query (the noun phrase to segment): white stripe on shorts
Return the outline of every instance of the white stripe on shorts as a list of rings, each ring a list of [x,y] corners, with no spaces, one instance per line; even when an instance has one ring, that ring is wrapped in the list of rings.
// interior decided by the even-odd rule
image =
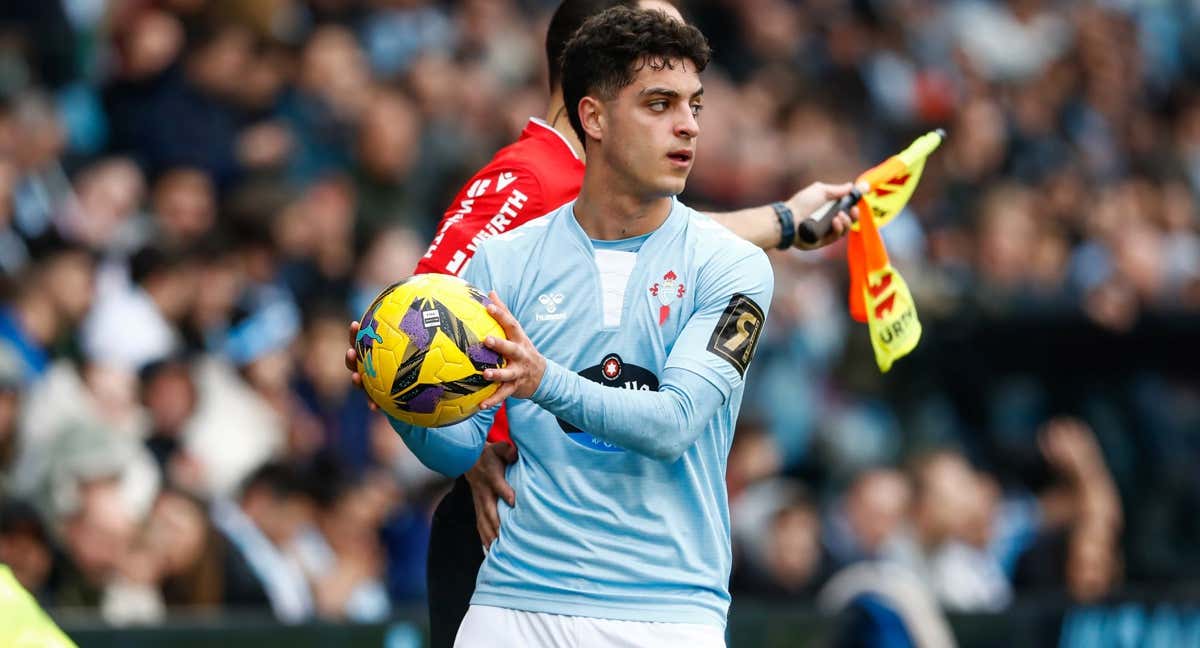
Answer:
[[[724,629],[713,625],[679,623],[636,622],[532,612],[471,604],[457,635],[454,648],[726,648]]]

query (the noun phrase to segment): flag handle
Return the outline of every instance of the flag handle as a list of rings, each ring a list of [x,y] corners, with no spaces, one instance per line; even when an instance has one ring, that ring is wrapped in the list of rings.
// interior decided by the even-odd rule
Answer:
[[[848,214],[850,209],[858,202],[862,195],[858,190],[854,189],[840,200],[826,203],[798,225],[798,235],[803,242],[812,245],[823,239],[830,231],[833,220],[838,213],[844,211]],[[931,132],[936,133],[939,139],[932,146],[929,151],[936,147],[938,143],[945,140],[947,136],[946,131],[940,127]]]
[[[831,201],[819,208],[799,224],[798,234],[802,241],[808,244],[815,244],[826,236],[832,227],[832,223],[837,214],[844,211],[848,214],[850,209],[861,199],[862,195],[856,187],[850,193],[835,201]]]

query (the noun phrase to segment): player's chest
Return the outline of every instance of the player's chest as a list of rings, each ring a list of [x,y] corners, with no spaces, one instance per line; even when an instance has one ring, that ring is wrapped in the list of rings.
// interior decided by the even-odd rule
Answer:
[[[668,258],[647,258],[636,253],[600,250],[590,259],[582,255],[564,255],[562,259],[542,265],[523,289],[517,315],[530,338],[542,352],[560,361],[594,355],[602,349],[665,357],[694,308],[693,278],[681,260]]]

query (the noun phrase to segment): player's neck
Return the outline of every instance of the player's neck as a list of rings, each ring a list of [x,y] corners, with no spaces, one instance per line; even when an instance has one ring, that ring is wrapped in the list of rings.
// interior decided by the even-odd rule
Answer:
[[[662,225],[670,214],[672,202],[670,197],[658,196],[651,198],[642,197],[617,188],[620,184],[604,178],[600,168],[589,167],[574,208],[574,214],[581,227],[591,240],[617,240],[645,235],[652,232]]]
[[[561,89],[561,87],[553,92],[550,98],[548,110],[544,119],[554,130],[564,137],[575,153],[581,160],[585,159],[584,149],[581,143],[570,124]]]

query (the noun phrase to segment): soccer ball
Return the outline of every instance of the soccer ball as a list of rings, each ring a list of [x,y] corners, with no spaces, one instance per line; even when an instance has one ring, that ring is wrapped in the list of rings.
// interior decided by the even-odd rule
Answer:
[[[491,302],[483,292],[455,276],[423,273],[388,287],[375,298],[362,317],[354,345],[363,386],[370,398],[390,416],[419,427],[439,427],[462,421],[478,411],[480,403],[494,393],[499,385],[483,378],[484,369],[503,367],[504,359],[482,343],[487,336],[506,337],[503,330],[485,308]]]

